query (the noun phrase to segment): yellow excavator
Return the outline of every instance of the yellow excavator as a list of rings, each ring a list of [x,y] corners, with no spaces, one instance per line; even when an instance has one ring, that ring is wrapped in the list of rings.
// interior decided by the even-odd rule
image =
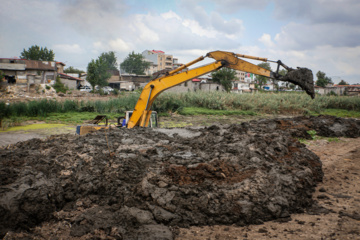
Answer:
[[[214,51],[206,54],[206,56],[202,56],[174,70],[168,72],[162,76],[151,81],[144,87],[137,102],[134,110],[126,112],[126,116],[118,119],[118,123],[117,127],[123,127],[132,128],[137,126],[144,127],[157,127],[157,116],[156,112],[150,110],[153,103],[157,96],[165,90],[202,75],[218,70],[225,67],[271,78],[281,81],[289,82],[299,86],[309,95],[313,98],[315,97],[313,77],[312,71],[306,68],[300,68],[294,69],[287,66],[279,60],[274,61],[263,58],[223,51]],[[81,135],[103,128],[109,128],[106,117],[107,116],[101,115],[95,118],[90,125],[77,126],[77,133]],[[266,62],[272,62],[277,63],[277,68],[276,73],[246,61],[240,58],[256,60]],[[215,62],[189,70],[183,71],[185,69],[205,59],[206,58],[213,58]],[[280,65],[287,70],[287,74],[283,76],[279,74]],[[103,120],[106,120],[106,125],[96,125]]]

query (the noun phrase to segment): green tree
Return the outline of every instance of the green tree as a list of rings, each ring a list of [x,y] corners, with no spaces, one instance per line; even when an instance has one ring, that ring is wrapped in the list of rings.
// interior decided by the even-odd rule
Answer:
[[[279,72],[279,75],[284,76],[286,75],[288,71],[286,69],[283,69],[279,70],[278,74]],[[291,84],[289,82],[285,82],[285,87],[288,88],[289,88],[289,84]],[[278,83],[277,86],[279,89]]]
[[[136,54],[133,52],[129,54],[127,58],[121,63],[121,69],[130,74],[143,75],[145,74],[145,70],[149,68],[150,66],[150,62],[145,61],[143,57],[140,53]]]
[[[107,80],[111,77],[111,75],[108,71],[108,66],[106,62],[105,62],[103,58],[99,57],[99,58],[88,63],[87,70],[87,81],[90,83],[94,90],[96,85],[101,86],[99,87],[105,86],[109,85],[108,84]]]
[[[265,85],[267,82],[268,78],[264,76],[258,75],[256,75],[255,81],[258,85],[260,88],[261,89],[263,85]],[[257,66],[270,70],[271,70],[270,64],[267,62],[263,62],[265,63],[259,63]]]
[[[23,49],[23,50],[21,53],[20,58],[30,60],[52,61],[54,61],[55,55],[52,49],[48,50],[47,47],[43,48],[36,45],[32,45],[28,50]]]
[[[211,75],[212,77],[212,81],[216,83],[221,84],[224,88],[226,92],[230,92],[230,91],[232,87],[232,81],[234,80],[238,80],[238,78],[236,76],[236,72],[235,70],[224,67],[217,71],[212,73]]]
[[[76,73],[81,74],[79,73],[84,73],[84,71],[82,70],[77,69],[71,66],[67,67],[69,68],[64,69],[64,73]]]
[[[332,79],[326,76],[326,74],[324,72],[318,71],[316,75],[317,76],[317,80],[315,84],[318,86],[322,87],[326,87],[326,85],[331,84],[333,84]]]
[[[346,81],[342,80],[341,80],[338,85],[349,85]]]
[[[101,57],[102,59],[107,65],[109,70],[117,70],[117,59],[115,55],[115,52],[113,51],[108,51],[110,52],[105,52],[100,55],[100,59]]]

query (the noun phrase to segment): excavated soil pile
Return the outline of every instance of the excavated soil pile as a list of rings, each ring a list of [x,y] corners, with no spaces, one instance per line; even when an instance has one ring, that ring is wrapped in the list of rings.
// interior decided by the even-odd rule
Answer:
[[[238,125],[222,126],[214,126],[198,130],[191,129],[169,130],[168,134],[150,129],[117,129],[108,133],[101,131],[84,136],[62,135],[43,140],[34,140],[18,143],[10,148],[0,150],[0,237],[7,239],[32,238],[100,238],[104,237],[116,239],[172,239],[178,226],[226,224],[258,224],[271,219],[286,218],[292,213],[301,212],[312,204],[311,196],[317,182],[322,180],[323,174],[319,158],[293,137],[311,137],[305,132],[313,128],[319,135],[360,137],[360,121],[327,117],[319,117],[255,121]]]
[[[293,69],[286,74],[286,75],[281,78],[282,81],[287,81],[300,86],[303,90],[305,90],[307,94],[311,96],[313,100],[315,97],[315,92],[314,87],[313,74],[311,70],[306,68],[296,68],[298,69]]]

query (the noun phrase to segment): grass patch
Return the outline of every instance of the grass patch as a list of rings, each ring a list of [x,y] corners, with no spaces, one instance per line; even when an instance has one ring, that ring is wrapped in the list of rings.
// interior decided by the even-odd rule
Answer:
[[[309,96],[304,93],[269,93],[247,94],[239,94],[219,92],[199,92],[177,93],[163,93],[155,100],[152,109],[158,112],[159,116],[165,117],[177,112],[182,115],[187,116],[203,115],[212,116],[256,116],[267,114],[302,115],[316,115],[323,114],[341,117],[345,117],[360,118],[360,97],[336,96],[317,96],[313,101]],[[0,101],[0,119],[2,119],[5,127],[9,127],[17,125],[17,119],[42,120],[42,121],[59,123],[59,122],[80,124],[92,119],[99,114],[105,114],[111,120],[124,115],[124,111],[133,110],[140,94],[138,93],[129,93],[119,95],[106,101],[82,100],[83,101],[72,100],[60,101],[43,99],[37,101],[14,103],[8,104]]]
[[[337,117],[346,118],[360,118],[360,112],[358,111],[349,110],[341,109],[326,109],[318,113],[312,113],[312,115],[317,116],[321,114],[322,115],[329,115]]]
[[[1,132],[21,131],[26,131],[42,129],[47,129],[60,127],[64,127],[67,125],[63,124],[32,124],[30,125],[19,126],[11,127],[3,131],[0,131]]]
[[[225,115],[248,115],[253,116],[257,115],[256,113],[252,111],[234,110],[217,110],[204,108],[194,107],[185,107],[178,111],[181,115]]]
[[[308,139],[298,139],[300,143],[307,144],[309,144],[309,141],[316,140],[325,140],[329,142],[339,142],[340,140],[339,138],[335,137],[324,137],[316,135],[318,133],[314,130],[310,130],[306,132],[310,135],[311,139],[310,140]]]
[[[18,123],[32,120],[39,120],[49,124],[52,123],[61,124],[59,123],[70,124],[82,124],[93,119],[98,115],[104,115],[99,113],[93,112],[66,112],[64,113],[50,113],[46,115],[48,116],[34,117],[23,117],[8,119],[3,119],[3,124],[5,128],[8,128],[14,126],[14,124],[5,124],[9,122],[13,123],[16,122]],[[111,122],[116,122],[118,117],[122,116],[124,114],[112,113],[108,113],[110,114],[105,114],[108,118],[110,123]],[[20,124],[15,124],[18,125],[22,125]]]
[[[68,112],[66,113],[52,113],[42,119],[43,121],[48,122],[61,122],[71,124],[82,124],[93,119],[98,115],[105,115],[100,113],[92,112]],[[116,118],[122,116],[122,114],[112,113],[108,113],[110,114],[105,114],[109,120],[109,121],[114,122],[118,119]]]

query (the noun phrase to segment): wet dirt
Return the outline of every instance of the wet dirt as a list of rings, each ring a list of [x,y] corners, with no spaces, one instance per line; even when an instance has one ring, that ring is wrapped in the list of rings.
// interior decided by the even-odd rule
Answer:
[[[307,68],[296,68],[298,69],[293,69],[289,70],[287,74],[279,79],[282,81],[286,81],[290,82],[299,86],[304,90],[305,90],[307,94],[311,96],[312,99],[316,98],[315,97],[314,83],[313,78],[313,74],[311,70]]]
[[[84,136],[64,135],[52,136],[44,140],[38,139],[21,142],[0,150],[0,236],[6,239],[33,238],[85,239],[94,238],[119,239],[160,239],[189,238],[182,229],[194,226],[217,226],[221,225],[252,226],[251,224],[267,224],[269,220],[288,221],[292,215],[305,212],[330,212],[327,208],[321,205],[322,197],[315,201],[314,194],[316,187],[323,179],[322,160],[296,138],[311,138],[307,131],[314,130],[320,135],[328,137],[343,136],[356,138],[360,136],[360,120],[320,116],[262,120],[239,124],[214,126],[197,129],[186,129],[187,133],[182,135],[173,130],[167,132],[148,129],[117,129],[109,132],[100,131]],[[354,209],[341,212],[342,218],[356,219],[358,212]]]
[[[234,239],[250,239],[248,240],[270,239],[360,239],[360,222],[359,218],[360,208],[360,138],[339,138],[338,140],[329,142],[326,138],[307,142],[307,148],[317,154],[320,158],[324,173],[323,182],[319,183],[313,195],[313,199],[314,203],[312,207],[305,209],[305,213],[298,213],[292,214],[288,219],[277,219],[272,221],[268,221],[258,225],[249,225],[242,227],[234,225],[194,226],[187,228],[180,228],[176,239],[210,240],[217,239],[223,240]]]

